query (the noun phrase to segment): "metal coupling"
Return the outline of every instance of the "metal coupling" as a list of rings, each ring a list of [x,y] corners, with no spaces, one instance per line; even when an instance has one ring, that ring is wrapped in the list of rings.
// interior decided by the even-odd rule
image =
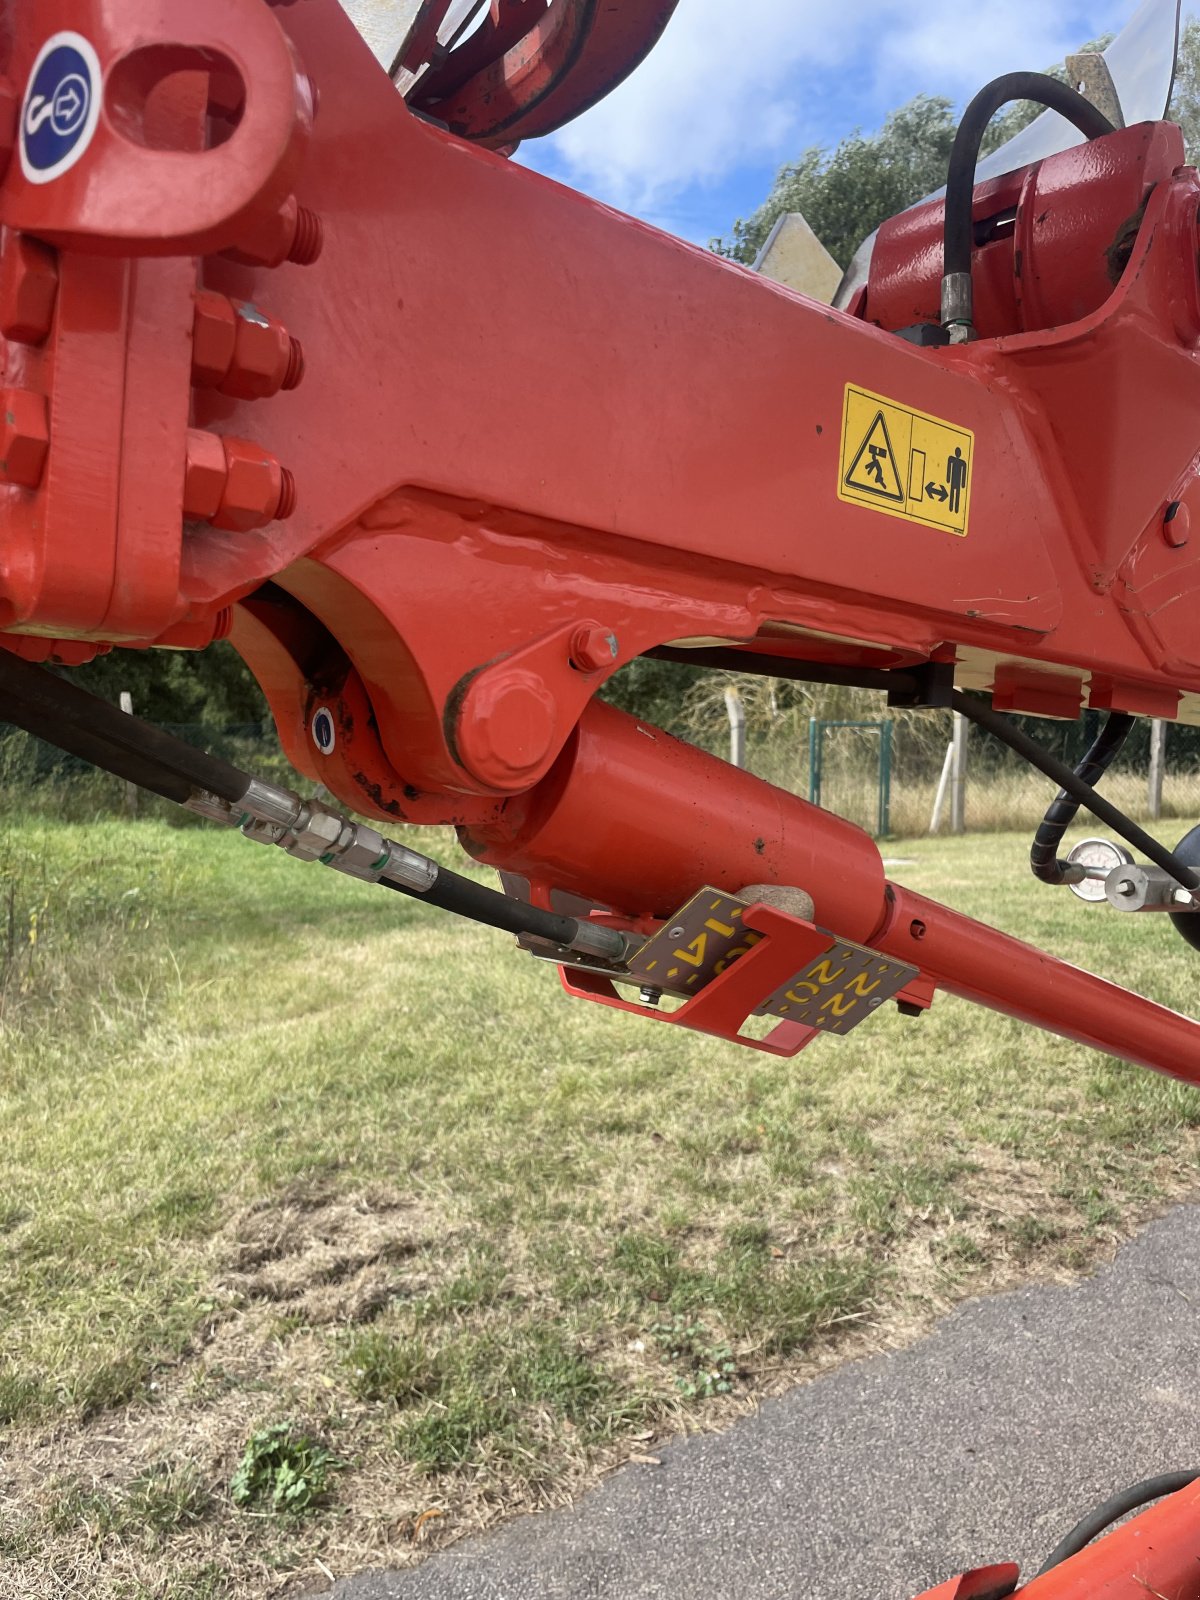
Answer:
[[[570,942],[570,948],[590,955],[600,957],[611,963],[623,964],[628,953],[629,943],[626,935],[620,931],[586,919],[580,919],[577,924],[577,932]]]
[[[303,804],[300,816],[280,843],[287,853],[300,860],[329,861],[350,843],[354,827],[346,817],[312,798]]]
[[[383,879],[420,893],[428,893],[433,887],[439,875],[439,869],[436,862],[393,841],[385,841],[389,852],[388,864],[379,875]]]
[[[196,790],[192,792],[185,804],[185,808],[208,820],[224,826],[236,826],[241,818],[229,802],[207,791]]]
[[[350,838],[326,863],[336,870],[363,881],[374,882],[389,881],[418,893],[428,893],[438,877],[438,867],[434,861],[382,836],[374,829],[364,824],[352,824]]]
[[[242,813],[252,820],[276,824],[285,829],[289,828],[299,819],[303,806],[301,798],[293,792],[256,778],[252,780],[238,803]]]
[[[941,284],[941,320],[943,328],[947,331],[951,344],[967,343],[973,335],[973,292],[971,275],[968,271],[944,274]]]
[[[1200,910],[1200,895],[1179,884],[1176,879],[1160,867],[1132,864],[1115,868],[1105,879],[1105,895],[1110,905],[1119,910],[1129,912],[1157,911],[1175,913]]]

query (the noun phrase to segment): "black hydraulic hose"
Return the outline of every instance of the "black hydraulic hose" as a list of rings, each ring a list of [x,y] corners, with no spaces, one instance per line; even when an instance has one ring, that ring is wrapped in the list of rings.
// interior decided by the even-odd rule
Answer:
[[[182,803],[193,790],[205,790],[235,805],[244,796],[251,777],[225,761],[197,749],[70,682],[0,648],[0,717],[86,760]],[[138,774],[156,771],[156,783]]]
[[[1157,1476],[1137,1483],[1104,1502],[1078,1523],[1055,1548],[1039,1570],[1037,1576],[1043,1575],[1082,1550],[1104,1530],[1121,1517],[1153,1501],[1177,1492],[1196,1481],[1200,1474],[1192,1470]]]
[[[0,718],[77,757],[181,805],[200,789],[238,806],[251,788],[251,775],[114,706],[82,688],[0,648]],[[377,880],[388,887],[456,914],[514,934],[528,933],[558,945],[570,946],[579,934],[579,921],[509,897],[439,865],[433,887],[423,890],[386,879]]]
[[[570,946],[576,937],[579,925],[576,919],[544,910],[475,882],[440,866],[437,878],[431,888],[425,891],[414,890],[386,879],[379,880],[384,887],[395,889],[452,913],[506,932],[533,935],[561,946]]]
[[[1058,785],[1060,789],[1113,829],[1116,833],[1187,889],[1200,889],[1200,875],[1134,823],[1072,770],[1027,736],[1004,716],[976,699],[956,689],[952,696],[952,708],[987,731],[1014,750]]]
[[[994,79],[971,100],[963,114],[954,139],[949,162],[945,202],[944,280],[963,273],[970,282],[973,240],[972,207],[977,165],[984,133],[993,116],[1004,104],[1019,100],[1031,101],[1058,112],[1090,140],[1115,131],[1112,123],[1095,106],[1073,88],[1043,73],[1015,72]],[[964,315],[948,317],[943,307],[943,323],[971,321],[969,295]]]
[[[1030,864],[1034,876],[1044,883],[1060,885],[1069,880],[1067,864],[1057,858],[1057,851],[1067,829],[1079,810],[1081,801],[1060,789],[1039,826],[1030,850]],[[1127,714],[1112,712],[1108,717],[1102,729],[1074,771],[1077,778],[1090,785],[1097,783],[1124,745],[1136,719]]]

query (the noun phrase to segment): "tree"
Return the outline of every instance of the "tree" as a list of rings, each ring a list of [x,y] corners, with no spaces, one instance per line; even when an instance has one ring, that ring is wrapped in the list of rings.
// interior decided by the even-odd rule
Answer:
[[[199,652],[117,649],[82,667],[69,669],[70,680],[115,703],[122,691],[130,692],[135,712],[153,723],[204,724],[210,727],[261,722],[269,718],[265,698],[240,658],[226,641]]]
[[[788,211],[800,211],[839,265],[845,268],[859,243],[879,222],[901,210],[944,182],[956,121],[950,100],[920,95],[887,117],[883,127],[873,134],[852,133],[832,151],[815,145],[780,170],[768,198],[748,219],[734,222],[731,238],[713,241],[718,253],[750,265],[778,217]]]
[[[1170,119],[1178,123],[1182,129],[1188,160],[1194,163],[1200,161],[1200,21],[1193,19],[1184,24],[1181,34],[1175,82],[1169,114]]]

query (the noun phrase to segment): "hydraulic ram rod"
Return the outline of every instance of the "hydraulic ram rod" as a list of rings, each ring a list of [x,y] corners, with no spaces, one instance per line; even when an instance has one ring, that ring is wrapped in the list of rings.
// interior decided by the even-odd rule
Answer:
[[[1085,971],[900,886],[891,885],[891,911],[886,925],[871,942],[874,948],[921,967],[942,989],[1101,1051],[1200,1084],[1200,1023]]]

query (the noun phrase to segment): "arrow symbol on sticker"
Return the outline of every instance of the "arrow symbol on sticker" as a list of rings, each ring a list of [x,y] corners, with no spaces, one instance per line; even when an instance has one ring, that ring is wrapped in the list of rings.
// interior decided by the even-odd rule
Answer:
[[[945,487],[928,481],[925,486],[925,491],[928,496],[944,502],[949,498],[949,492]]]

